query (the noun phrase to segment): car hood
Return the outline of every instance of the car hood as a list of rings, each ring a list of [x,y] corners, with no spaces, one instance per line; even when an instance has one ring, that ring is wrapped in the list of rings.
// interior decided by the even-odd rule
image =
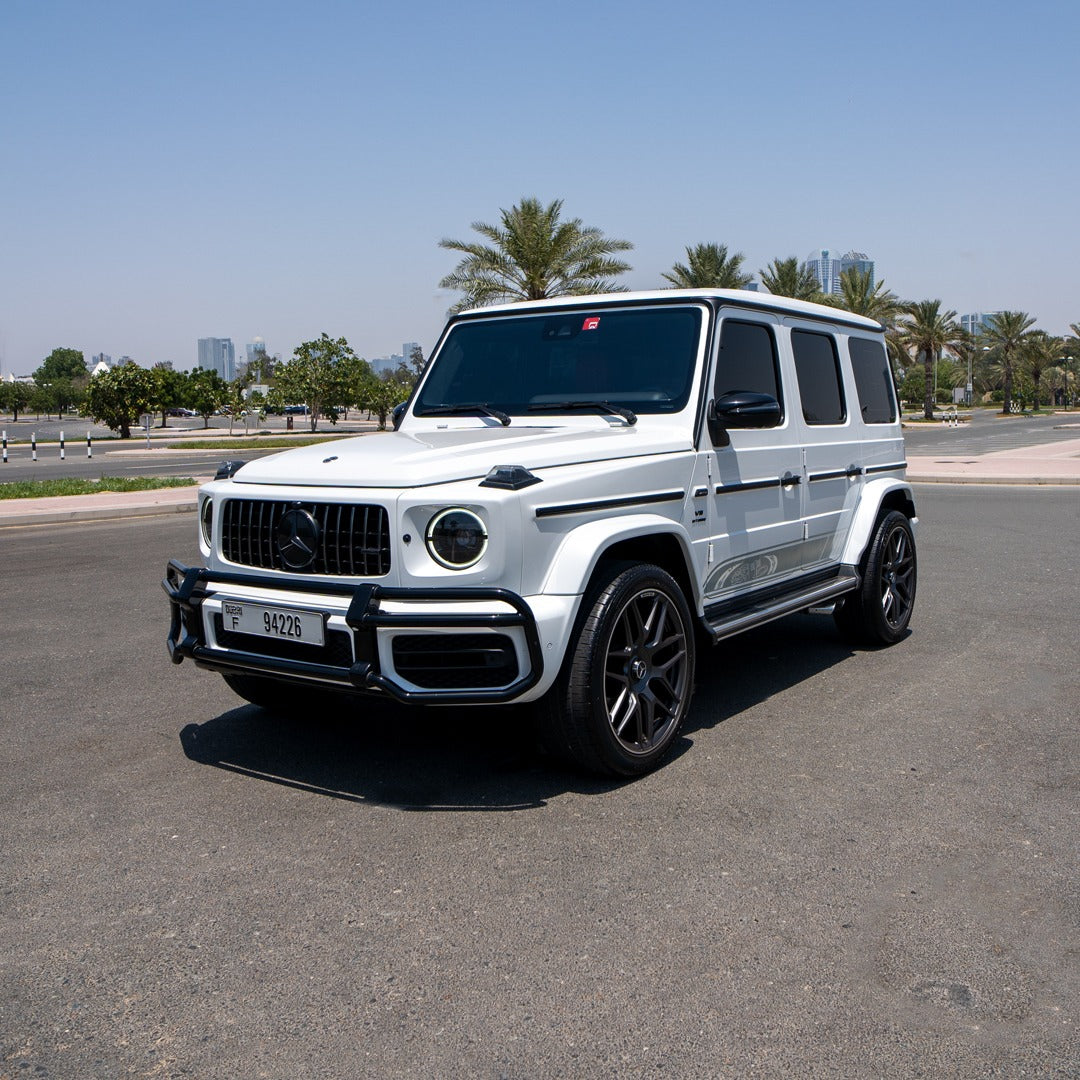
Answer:
[[[236,483],[382,488],[408,488],[484,477],[495,466],[520,465],[532,470],[548,467],[684,451],[692,446],[686,432],[672,428],[645,430],[639,425],[606,426],[597,429],[539,426],[465,428],[386,432],[303,447],[246,463],[233,478]]]

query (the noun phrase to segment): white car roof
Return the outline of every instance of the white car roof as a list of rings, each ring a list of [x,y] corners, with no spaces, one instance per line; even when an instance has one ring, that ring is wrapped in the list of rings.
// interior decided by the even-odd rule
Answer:
[[[869,330],[880,331],[882,326],[876,321],[839,308],[767,293],[716,288],[712,289],[665,289],[619,292],[601,294],[561,296],[538,301],[524,301],[469,309],[459,314],[468,315],[522,312],[602,303],[689,300],[712,300],[784,314],[801,315],[862,326]]]

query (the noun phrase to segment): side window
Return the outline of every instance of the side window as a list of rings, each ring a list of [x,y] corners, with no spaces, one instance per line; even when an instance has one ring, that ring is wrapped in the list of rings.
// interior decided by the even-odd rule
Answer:
[[[793,329],[791,340],[804,419],[809,424],[841,424],[846,418],[846,410],[842,392],[836,343],[831,335]]]
[[[783,398],[781,393],[776,344],[771,328],[763,323],[725,319],[722,324],[719,351],[714,382],[714,395],[720,397],[731,392],[748,391],[770,395],[781,404],[781,423],[783,418]]]
[[[893,380],[885,348],[882,342],[864,338],[850,337],[848,343],[854,378],[863,421],[868,424],[893,423],[896,419],[896,402]]]

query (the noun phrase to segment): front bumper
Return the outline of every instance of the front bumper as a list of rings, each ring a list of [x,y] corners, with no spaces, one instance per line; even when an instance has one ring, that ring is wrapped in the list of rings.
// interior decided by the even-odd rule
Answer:
[[[528,604],[516,594],[501,588],[468,588],[429,590],[384,587],[376,584],[347,585],[291,579],[280,584],[255,575],[216,572],[170,560],[162,586],[170,602],[171,619],[167,643],[170,658],[177,664],[189,657],[200,666],[223,672],[253,674],[359,692],[383,692],[405,703],[491,704],[515,701],[535,686],[543,676],[543,656],[535,618]],[[291,645],[253,635],[226,632],[221,617],[222,604],[229,599],[320,612],[326,625],[327,646]]]

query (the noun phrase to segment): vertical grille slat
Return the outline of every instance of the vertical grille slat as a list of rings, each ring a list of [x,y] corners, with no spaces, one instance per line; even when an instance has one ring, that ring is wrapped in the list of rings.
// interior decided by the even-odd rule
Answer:
[[[316,519],[321,534],[316,557],[310,567],[292,573],[372,577],[385,575],[390,569],[389,516],[384,508],[376,505],[340,503],[305,503],[301,506]],[[283,568],[277,552],[276,535],[282,517],[290,509],[301,505],[294,501],[246,499],[229,499],[223,505],[221,542],[224,559],[235,564],[273,570]]]

